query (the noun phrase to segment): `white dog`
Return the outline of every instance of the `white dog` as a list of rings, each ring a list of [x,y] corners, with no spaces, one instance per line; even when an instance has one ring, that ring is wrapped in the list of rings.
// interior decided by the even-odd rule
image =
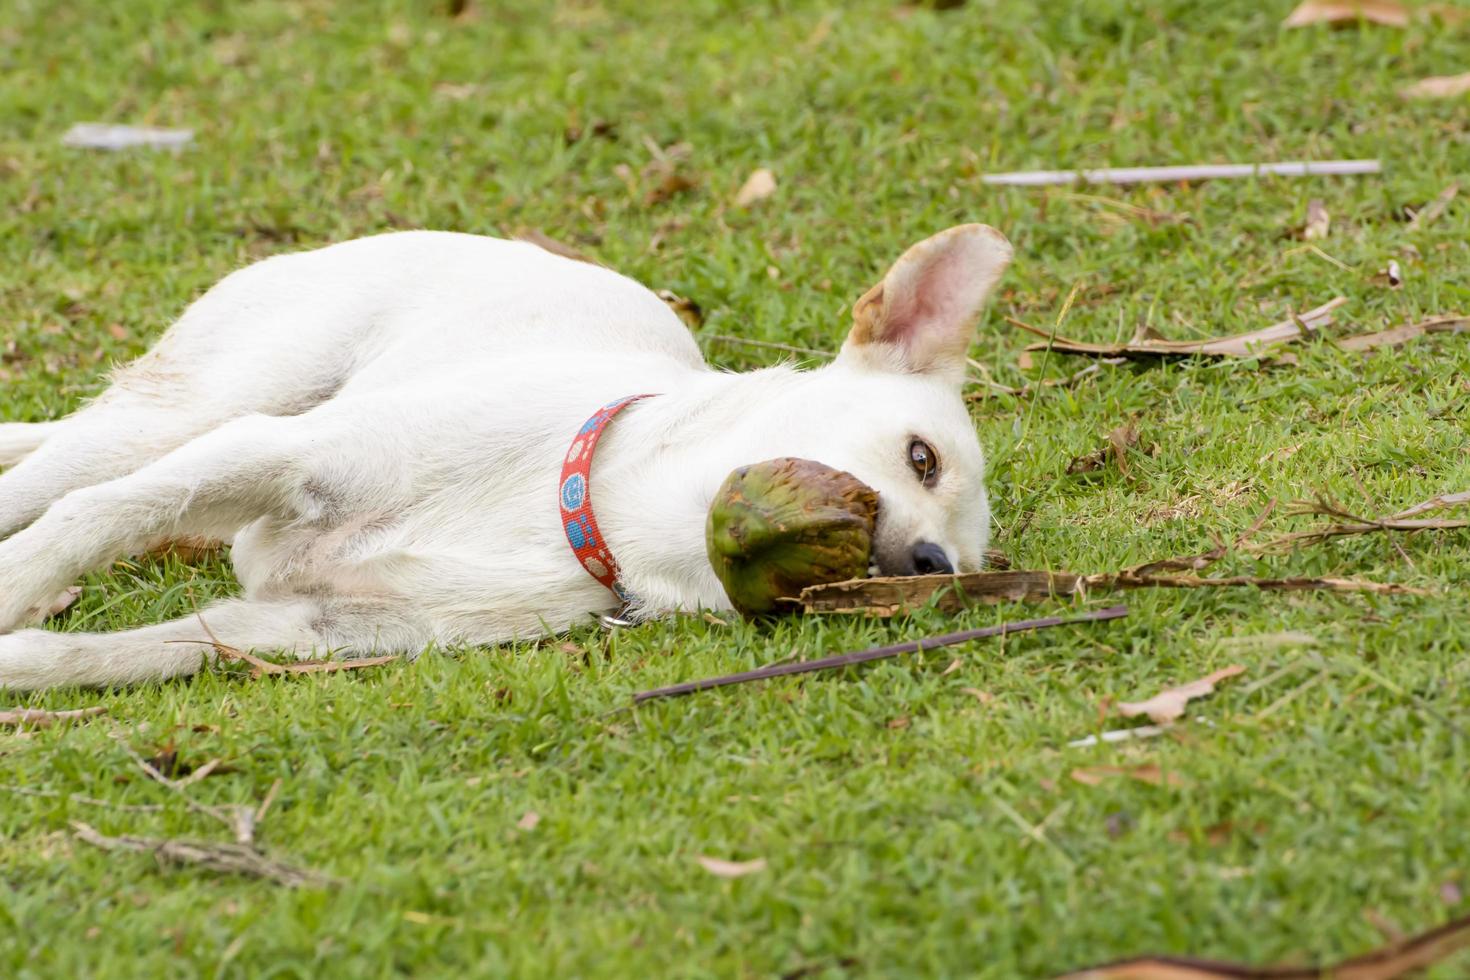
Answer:
[[[490,644],[565,630],[589,615],[622,609],[634,618],[730,604],[706,557],[705,517],[719,486],[734,467],[781,456],[805,457],[854,474],[880,493],[875,562],[887,575],[978,569],[990,522],[980,447],[959,391],[975,315],[1011,257],[1010,244],[989,226],[954,227],[911,248],[854,307],[854,327],[833,364],[807,373],[781,366],[738,375],[710,370],[685,325],[648,289],[607,269],[556,256],[534,245],[454,233],[400,232],[269,259],[229,276],[190,307],[149,353],[123,368],[98,400],[60,422],[0,424],[0,546],[0,689],[123,684],[192,673],[211,657],[210,634],[234,648],[316,653],[418,652],[430,644]],[[211,604],[198,616],[107,635],[31,629],[78,575],[167,541],[195,537],[228,541],[244,597]],[[606,425],[587,484],[567,479],[566,461],[602,430]],[[594,513],[595,525],[571,527],[565,507]],[[600,406],[647,393],[610,419]]]

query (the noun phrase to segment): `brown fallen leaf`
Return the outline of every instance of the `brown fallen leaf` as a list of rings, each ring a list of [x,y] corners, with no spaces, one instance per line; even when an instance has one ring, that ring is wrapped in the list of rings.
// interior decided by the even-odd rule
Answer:
[[[1156,786],[1167,784],[1173,787],[1183,787],[1187,781],[1178,773],[1174,771],[1165,772],[1158,765],[1146,764],[1133,767],[1101,766],[1073,769],[1070,774],[1070,778],[1083,785],[1095,786],[1112,777],[1124,777]]]
[[[1310,199],[1307,206],[1306,222],[1302,230],[1301,237],[1305,240],[1314,240],[1326,238],[1330,231],[1330,216],[1323,201],[1319,199]]]
[[[765,168],[759,168],[751,173],[735,195],[733,202],[736,207],[747,208],[774,195],[777,189],[777,182],[773,172]]]
[[[1423,336],[1437,333],[1454,334],[1470,332],[1470,316],[1458,315],[1448,315],[1410,324],[1406,324],[1383,331],[1353,336],[1334,341],[1338,348],[1349,351],[1367,351],[1382,347],[1397,347]]]
[[[698,304],[667,289],[659,289],[655,293],[664,303],[670,307],[691,330],[697,329],[703,324],[704,316],[702,309]]]
[[[19,709],[0,711],[0,726],[24,726],[32,728],[48,728],[59,722],[76,720],[106,714],[109,710],[102,705],[87,708],[53,711],[38,709]]]
[[[529,810],[516,822],[516,827],[521,830],[528,832],[535,829],[539,825],[541,818],[539,814],[533,810]]]
[[[1172,956],[1146,956],[1110,963],[1060,975],[1054,980],[1330,980],[1395,980],[1443,961],[1457,952],[1470,946],[1470,915],[1450,921],[1430,931],[1388,944],[1378,949],[1331,965],[1266,967]]]
[[[1397,0],[1304,0],[1288,17],[1283,23],[1282,27],[1291,28],[1320,24],[1350,24],[1360,20],[1391,27],[1407,27],[1410,22],[1410,10]]]
[[[1318,307],[1265,328],[1247,333],[1195,341],[1173,341],[1161,338],[1157,333],[1145,327],[1139,330],[1128,344],[1094,344],[1056,336],[1010,317],[1005,318],[1012,324],[1033,333],[1050,338],[1048,342],[1028,345],[1026,351],[1051,350],[1058,353],[1107,358],[1117,357],[1146,361],[1191,357],[1255,357],[1273,348],[1312,335],[1333,322],[1332,312],[1347,302],[1346,298],[1338,297]]]
[[[1400,90],[1400,95],[1405,98],[1414,99],[1437,98],[1455,98],[1470,92],[1470,72],[1449,76],[1435,76],[1427,77]]]
[[[722,859],[699,855],[696,860],[708,872],[718,877],[730,879],[742,877],[765,870],[767,866],[767,862],[763,857],[743,862],[734,862]]]
[[[907,716],[899,716],[892,719],[887,723],[886,727],[893,730],[900,730],[909,728],[912,720]]]
[[[1179,687],[1168,689],[1142,702],[1120,702],[1116,705],[1120,713],[1127,718],[1146,714],[1154,723],[1162,725],[1175,721],[1184,715],[1188,701],[1205,696],[1213,692],[1217,683],[1245,672],[1246,668],[1242,665],[1233,665],[1211,673],[1203,678]]]
[[[1107,435],[1107,445],[1086,455],[1074,458],[1069,464],[1065,472],[1069,475],[1075,475],[1103,470],[1109,460],[1113,460],[1122,476],[1128,476],[1127,451],[1139,443],[1139,433],[1135,423],[1131,421],[1112,429]]]
[[[994,703],[996,699],[994,695],[980,689],[972,687],[962,687],[961,691],[973,697],[983,705],[989,705]]]

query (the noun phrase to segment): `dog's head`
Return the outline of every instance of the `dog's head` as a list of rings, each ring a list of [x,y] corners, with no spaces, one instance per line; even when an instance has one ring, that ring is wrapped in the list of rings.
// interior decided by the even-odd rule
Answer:
[[[834,363],[809,375],[810,383],[794,391],[782,418],[795,453],[850,472],[879,492],[880,504],[873,556],[880,572],[889,575],[979,570],[988,537],[989,509],[984,482],[984,458],[961,392],[975,317],[1012,257],[1012,248],[1003,235],[988,226],[973,224],[951,228],[910,248],[854,306],[854,325]]]

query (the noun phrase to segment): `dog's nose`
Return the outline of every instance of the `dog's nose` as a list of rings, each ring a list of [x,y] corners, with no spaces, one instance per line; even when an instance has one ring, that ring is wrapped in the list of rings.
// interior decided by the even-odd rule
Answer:
[[[916,574],[953,574],[954,569],[944,551],[940,546],[930,542],[919,542],[912,551],[912,556]]]

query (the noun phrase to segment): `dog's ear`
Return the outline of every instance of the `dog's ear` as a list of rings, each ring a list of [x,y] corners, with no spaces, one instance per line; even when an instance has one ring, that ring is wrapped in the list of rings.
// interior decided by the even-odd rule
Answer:
[[[859,299],[853,308],[854,324],[841,352],[844,359],[860,358],[871,366],[915,373],[931,373],[960,381],[964,374],[966,352],[971,341],[974,321],[983,303],[1011,259],[1012,247],[1003,235],[987,225],[969,224],[950,228],[907,249],[882,280]]]

